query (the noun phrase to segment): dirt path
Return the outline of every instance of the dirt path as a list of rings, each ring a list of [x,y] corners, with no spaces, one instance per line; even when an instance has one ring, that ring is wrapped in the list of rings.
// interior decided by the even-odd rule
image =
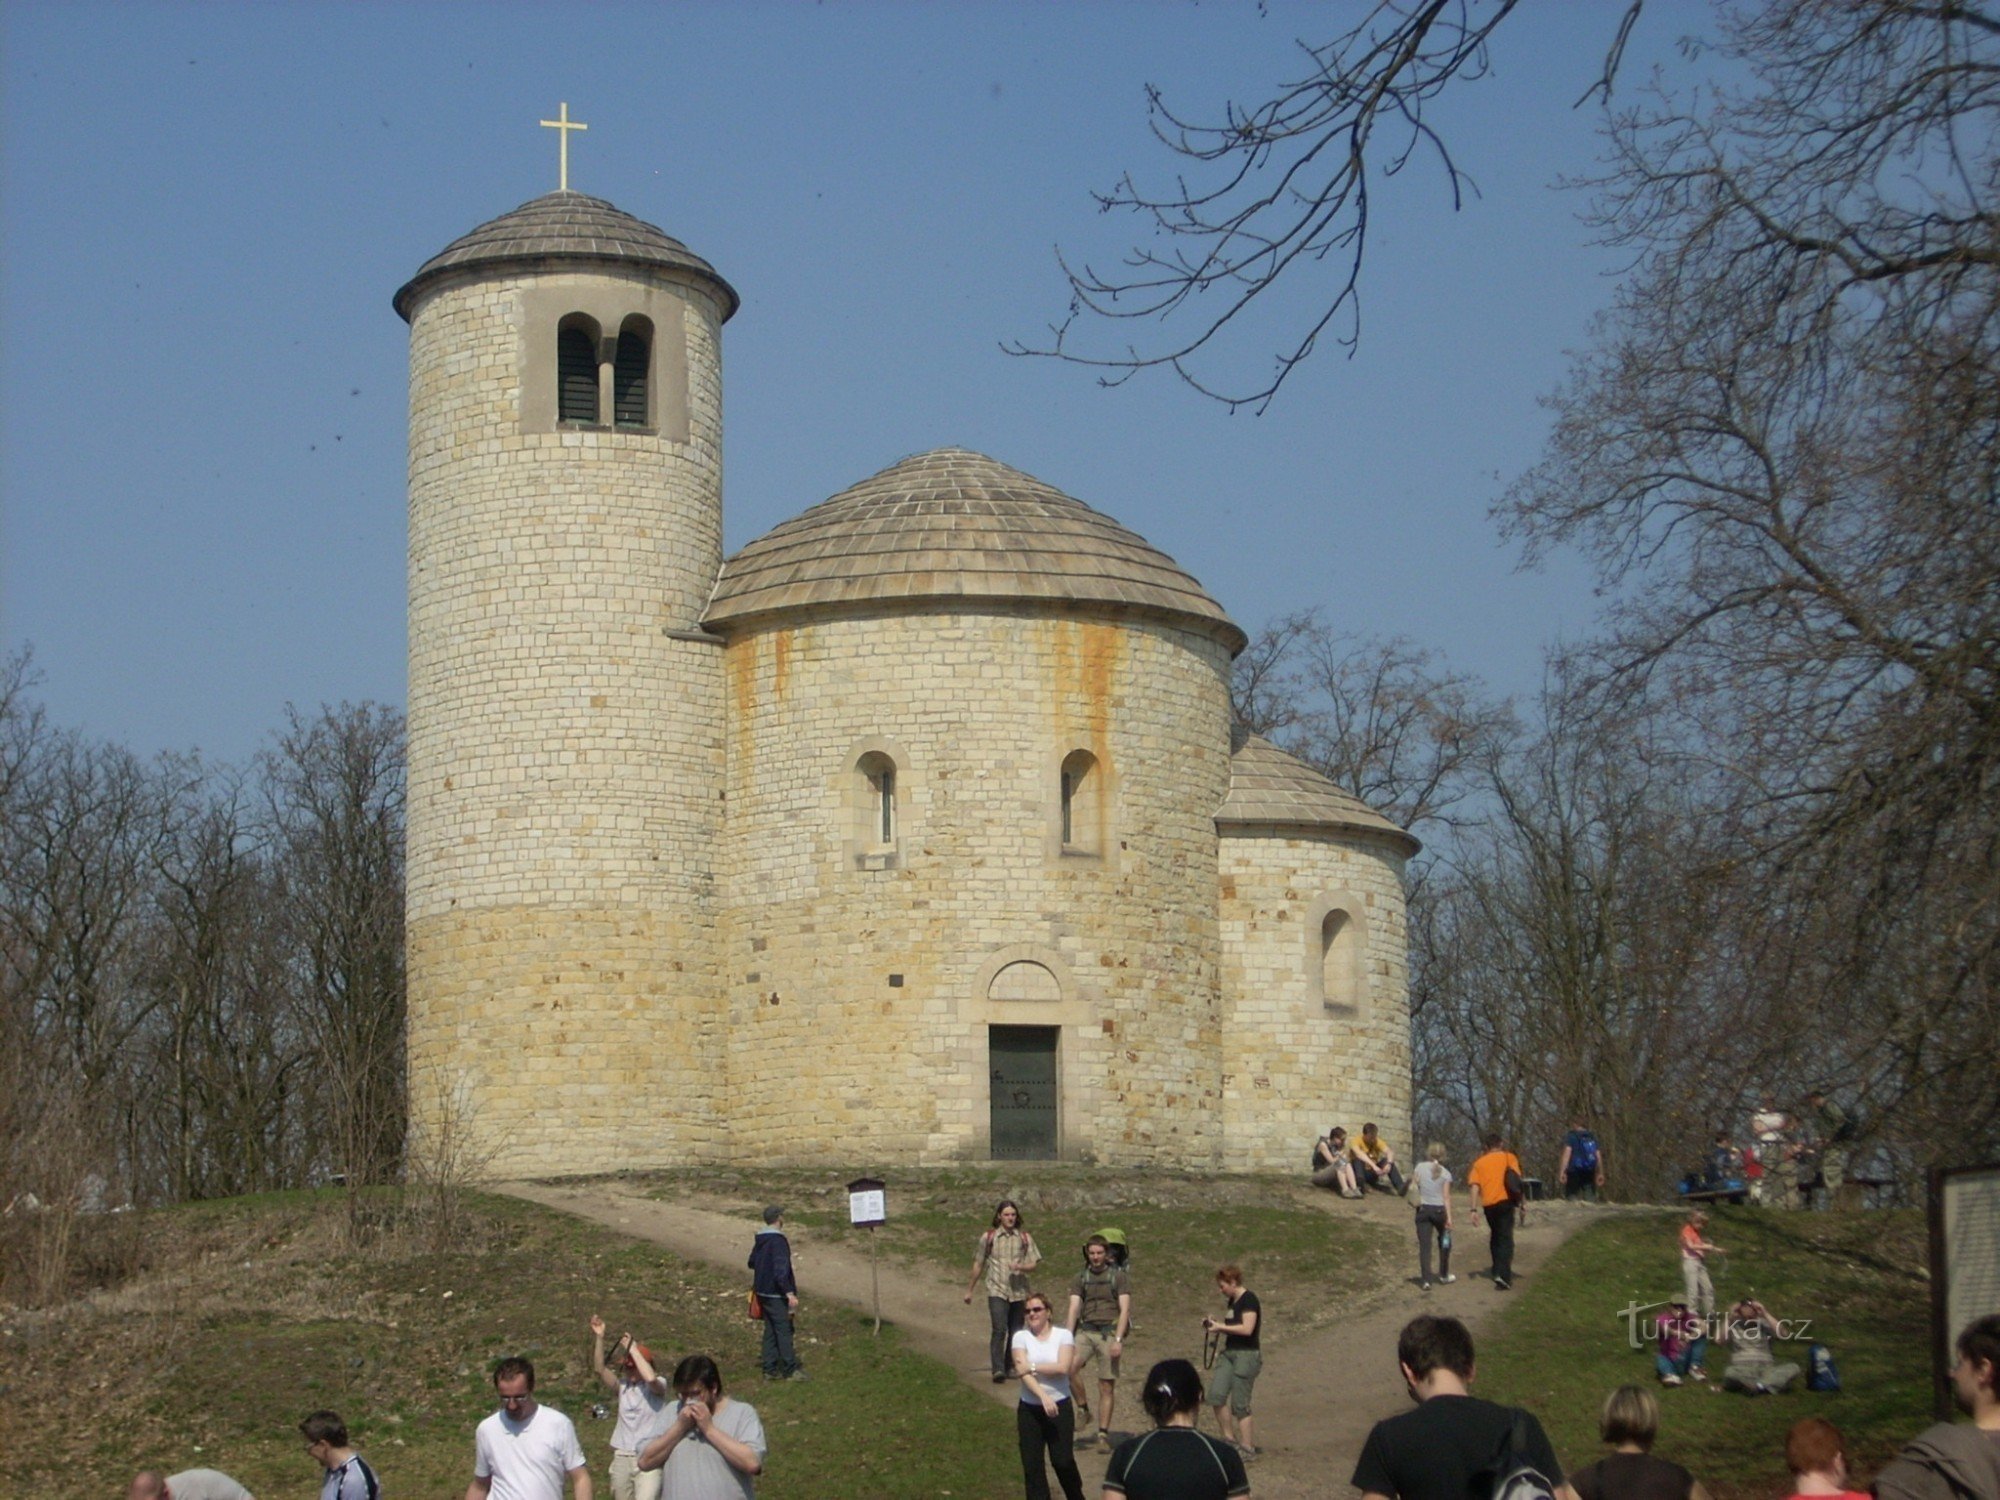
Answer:
[[[1489,1314],[1508,1300],[1481,1275],[1487,1263],[1483,1231],[1465,1231],[1462,1214],[1457,1283],[1425,1294],[1414,1284],[1414,1242],[1409,1276],[1362,1298],[1354,1318],[1288,1340],[1277,1309],[1256,1394],[1256,1429],[1265,1456],[1250,1471],[1258,1500],[1348,1494],[1347,1477],[1372,1423],[1406,1408],[1408,1399],[1394,1361],[1395,1340],[1405,1321],[1424,1310],[1462,1317],[1478,1336]],[[600,1223],[690,1258],[741,1271],[755,1223],[686,1204],[625,1195],[598,1183],[581,1188],[513,1182],[500,1191]],[[941,1271],[927,1278],[898,1265],[892,1320],[915,1348],[957,1371],[964,1382],[993,1400],[1014,1403],[1015,1387],[991,1383],[985,1360],[985,1305],[965,1305],[962,1284]],[[871,1306],[869,1260],[788,1225],[804,1307],[819,1299]],[[1517,1237],[1516,1274],[1530,1277],[1591,1211],[1551,1205],[1537,1208]],[[1146,1420],[1137,1405],[1131,1377],[1163,1352],[1135,1349],[1121,1391],[1115,1427],[1120,1436],[1140,1430]],[[1381,1195],[1355,1206],[1327,1197],[1324,1212],[1367,1213],[1406,1228],[1409,1209]],[[1106,1459],[1084,1447],[1078,1453],[1088,1494],[1097,1495]]]

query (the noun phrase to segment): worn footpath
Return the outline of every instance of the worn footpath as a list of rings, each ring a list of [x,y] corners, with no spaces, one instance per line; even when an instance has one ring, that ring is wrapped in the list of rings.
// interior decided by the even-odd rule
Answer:
[[[1425,1311],[1458,1315],[1479,1335],[1485,1321],[1509,1298],[1486,1279],[1485,1235],[1462,1214],[1455,1259],[1460,1281],[1424,1294],[1414,1282],[1414,1236],[1405,1279],[1358,1291],[1329,1274],[1327,1294],[1352,1306],[1352,1317],[1287,1338],[1278,1308],[1256,1388],[1255,1429],[1264,1455],[1250,1471],[1255,1495],[1273,1500],[1348,1494],[1347,1479],[1372,1423],[1406,1408],[1409,1399],[1395,1362],[1396,1337],[1409,1318]],[[686,1257],[740,1270],[756,1225],[742,1218],[683,1203],[639,1197],[599,1183],[579,1185],[511,1183],[501,1191],[612,1227]],[[942,1269],[929,1274],[900,1267],[894,1279],[895,1304],[884,1311],[913,1348],[953,1368],[968,1385],[1010,1405],[1018,1398],[1015,1387],[991,1383],[985,1362],[986,1308],[963,1303],[963,1282]],[[871,1305],[871,1274],[868,1259],[788,1225],[803,1305],[830,1300],[866,1309]],[[1590,1209],[1538,1205],[1517,1237],[1516,1277],[1532,1277],[1569,1232],[1589,1221]],[[1142,1337],[1129,1353],[1115,1426],[1121,1437],[1145,1426],[1134,1381],[1154,1359],[1195,1350],[1155,1349]],[[1368,1214],[1407,1227],[1410,1210],[1382,1194],[1354,1204],[1327,1195],[1307,1211]],[[1077,1453],[1089,1494],[1097,1493],[1106,1459],[1082,1446]]]

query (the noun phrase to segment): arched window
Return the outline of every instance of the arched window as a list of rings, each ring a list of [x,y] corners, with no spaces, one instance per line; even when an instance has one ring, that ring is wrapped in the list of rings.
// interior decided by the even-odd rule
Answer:
[[[1325,1005],[1349,1009],[1359,1008],[1363,988],[1362,953],[1362,929],[1348,911],[1337,907],[1327,911],[1320,924],[1319,950],[1322,997]]]
[[[1102,789],[1103,778],[1095,758],[1086,750],[1076,750],[1063,760],[1060,772],[1060,844],[1064,853],[1095,854],[1102,852],[1105,834]]]
[[[598,331],[593,321],[574,314],[559,324],[557,346],[558,421],[594,425],[599,424]]]
[[[890,741],[872,736],[853,747],[847,764],[846,787],[841,796],[847,821],[843,857],[852,869],[891,870],[903,868],[905,841],[904,802],[908,792],[905,754]]]
[[[634,316],[624,320],[617,342],[614,377],[614,421],[618,428],[645,428],[650,426],[650,377],[652,345],[651,325],[646,318]]]

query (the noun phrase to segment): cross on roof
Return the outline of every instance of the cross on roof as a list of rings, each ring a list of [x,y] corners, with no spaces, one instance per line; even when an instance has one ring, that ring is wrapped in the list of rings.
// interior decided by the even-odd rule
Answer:
[[[558,120],[540,120],[541,127],[558,129],[560,146],[559,159],[560,165],[559,190],[568,191],[568,134],[572,131],[583,131],[588,129],[587,124],[569,121],[567,110],[567,104],[565,100],[560,107]]]

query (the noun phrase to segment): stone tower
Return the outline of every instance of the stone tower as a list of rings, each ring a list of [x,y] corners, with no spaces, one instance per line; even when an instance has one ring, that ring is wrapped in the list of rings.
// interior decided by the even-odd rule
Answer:
[[[418,1138],[452,1124],[485,1143],[494,1173],[559,1173],[704,1160],[720,1148],[725,1010],[714,945],[724,723],[720,642],[699,624],[721,562],[721,327],[739,300],[714,269],[675,240],[600,200],[564,190],[541,197],[466,234],[423,265],[394,300],[410,327],[408,968],[412,1127]]]

